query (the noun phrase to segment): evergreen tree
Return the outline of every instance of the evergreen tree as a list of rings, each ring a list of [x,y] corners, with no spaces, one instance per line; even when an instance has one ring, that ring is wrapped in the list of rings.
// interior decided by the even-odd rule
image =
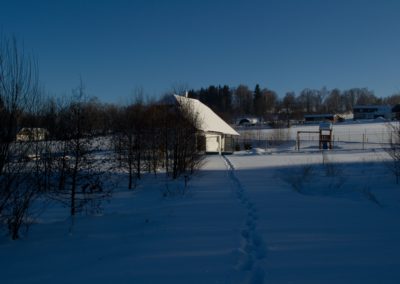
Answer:
[[[266,103],[265,98],[260,88],[259,84],[257,84],[254,91],[253,98],[254,114],[258,117],[260,118],[263,117],[266,111]]]

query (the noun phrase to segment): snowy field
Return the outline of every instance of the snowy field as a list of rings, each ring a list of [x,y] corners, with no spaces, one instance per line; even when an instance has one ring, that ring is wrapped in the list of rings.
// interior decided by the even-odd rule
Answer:
[[[380,148],[384,145],[389,143],[391,136],[390,126],[388,122],[383,122],[380,119],[361,122],[359,121],[349,121],[342,123],[333,124],[333,143],[336,150],[364,150],[367,148]],[[241,135],[239,141],[248,140],[252,140],[258,144],[261,148],[271,148],[267,145],[275,140],[285,140],[293,143],[286,143],[285,147],[281,147],[277,149],[271,149],[280,151],[287,150],[291,151],[296,149],[297,133],[304,131],[319,132],[319,124],[313,124],[295,125],[289,129],[285,128],[281,129],[257,129],[257,127],[245,127],[238,130]],[[318,145],[319,133],[302,133],[299,135],[300,141],[300,149],[309,151],[313,149],[318,150]],[[392,126],[398,127],[398,122],[390,122]]]
[[[17,241],[11,241],[5,237],[0,238],[0,283],[183,283],[364,283],[400,283],[400,185],[396,185],[390,160],[379,144],[386,131],[385,123],[334,125],[339,143],[336,149],[322,152],[317,149],[317,142],[312,141],[300,151],[294,150],[293,145],[286,145],[242,151],[225,157],[207,156],[204,167],[190,181],[186,190],[183,181],[169,182],[161,175],[145,177],[133,192],[126,189],[126,176],[115,177],[120,181],[111,200],[106,205],[101,215],[78,217],[71,231],[66,209],[52,204],[31,228],[27,237]],[[357,131],[361,133],[376,133],[376,140],[361,146],[353,141],[346,141],[345,136]]]

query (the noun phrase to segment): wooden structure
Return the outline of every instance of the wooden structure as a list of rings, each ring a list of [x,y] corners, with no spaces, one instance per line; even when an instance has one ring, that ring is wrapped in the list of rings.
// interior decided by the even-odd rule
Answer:
[[[330,123],[321,123],[319,127],[319,149],[332,149],[333,133],[332,124]]]
[[[298,131],[297,134],[297,149],[299,152],[300,148],[300,135],[305,133],[312,134],[318,134],[319,136],[319,148],[320,150],[325,149],[332,149],[333,147],[333,133],[332,124],[330,123],[321,123],[319,127],[319,131]]]

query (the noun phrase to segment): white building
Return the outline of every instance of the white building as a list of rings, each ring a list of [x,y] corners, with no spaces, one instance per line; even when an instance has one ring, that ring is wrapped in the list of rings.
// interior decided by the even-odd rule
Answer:
[[[199,100],[175,95],[174,97],[179,104],[185,107],[190,108],[199,119],[199,124],[198,129],[205,138],[205,149],[207,153],[232,153],[234,150],[234,144],[233,137],[239,136],[239,133],[237,132],[207,106],[201,102]]]
[[[41,141],[46,139],[49,134],[47,130],[43,128],[23,128],[17,133],[16,137],[16,141]]]

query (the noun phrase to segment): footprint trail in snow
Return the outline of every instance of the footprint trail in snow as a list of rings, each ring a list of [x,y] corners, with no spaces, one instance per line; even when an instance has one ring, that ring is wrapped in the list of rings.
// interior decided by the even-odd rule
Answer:
[[[266,246],[263,237],[258,231],[257,227],[258,215],[257,209],[254,204],[248,197],[240,181],[235,174],[235,169],[233,165],[227,157],[223,155],[228,171],[229,177],[232,182],[234,191],[238,200],[244,208],[246,213],[246,220],[243,228],[241,231],[242,244],[238,251],[239,251],[239,259],[235,269],[250,273],[249,274],[248,284],[260,284],[264,283],[265,273],[263,266],[263,260],[266,256]]]

